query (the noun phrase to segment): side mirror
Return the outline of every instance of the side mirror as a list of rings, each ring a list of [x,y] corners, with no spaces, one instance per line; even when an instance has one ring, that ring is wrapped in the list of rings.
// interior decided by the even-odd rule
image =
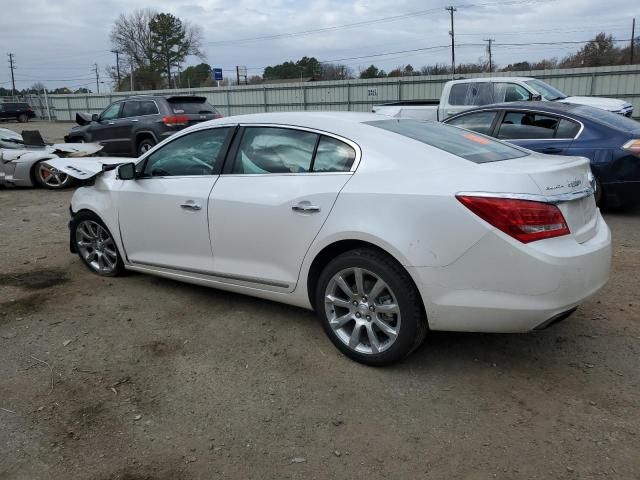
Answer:
[[[529,101],[541,101],[542,99],[542,95],[538,94],[529,93]]]
[[[136,175],[135,165],[132,161],[118,166],[117,173],[117,178],[121,180],[131,180],[135,179]]]
[[[99,115],[94,113],[91,117],[91,121],[97,122],[99,119]]]

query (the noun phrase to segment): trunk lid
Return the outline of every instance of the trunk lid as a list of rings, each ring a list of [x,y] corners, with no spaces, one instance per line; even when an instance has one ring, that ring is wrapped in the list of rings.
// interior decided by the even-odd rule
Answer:
[[[131,162],[132,158],[102,157],[88,157],[84,158],[57,158],[46,160],[46,164],[67,175],[82,180],[88,180],[103,172],[105,167],[114,166],[125,163]]]
[[[481,164],[481,168],[495,171],[495,173],[511,173],[528,175],[540,191],[535,193],[545,196],[548,202],[556,204],[561,211],[574,238],[580,243],[586,242],[595,235],[597,227],[598,213],[593,192],[592,176],[588,159],[581,157],[574,157],[531,154],[531,155],[514,159],[497,162]],[[528,194],[535,192],[512,192]]]

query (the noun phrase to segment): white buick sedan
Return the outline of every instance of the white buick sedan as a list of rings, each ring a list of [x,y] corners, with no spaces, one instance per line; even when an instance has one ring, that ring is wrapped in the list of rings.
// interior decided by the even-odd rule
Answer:
[[[132,270],[237,292],[316,310],[329,339],[346,355],[364,364],[383,365],[398,361],[418,347],[429,330],[489,332],[524,332],[544,327],[569,315],[578,305],[601,288],[608,279],[611,253],[611,233],[595,205],[588,159],[541,155],[448,125],[354,113],[306,112],[245,115],[202,123],[175,134],[136,160],[112,158],[58,159],[47,162],[56,169],[87,182],[72,196],[70,247],[95,274],[113,276]]]

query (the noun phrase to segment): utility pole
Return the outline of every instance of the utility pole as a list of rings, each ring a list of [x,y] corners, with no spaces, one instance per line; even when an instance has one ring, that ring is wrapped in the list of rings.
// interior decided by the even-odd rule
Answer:
[[[634,55],[635,25],[635,18],[633,18],[632,23],[632,32],[631,36],[630,53],[630,64],[633,64],[634,59]]]
[[[449,6],[444,9],[450,12],[451,24],[451,29],[449,33],[451,37],[451,46],[452,68],[452,79],[455,75],[455,51],[454,16],[454,12],[458,10],[454,6]]]
[[[12,96],[15,96],[16,92],[14,75],[15,63],[14,54],[12,53],[8,53],[9,59],[9,63],[11,72],[12,88]]]
[[[484,41],[488,42],[489,65],[489,72],[491,75],[492,71],[492,42],[496,40],[494,39],[484,39]]]
[[[119,61],[119,57],[120,51],[116,50],[114,50],[110,51],[116,55],[116,64],[117,84],[117,90],[119,90],[120,86],[121,77],[120,74]]]
[[[99,76],[98,67],[97,63],[94,63],[94,69],[96,77],[96,87],[97,93],[100,93],[99,88]]]
[[[239,66],[236,66],[237,81],[237,85],[240,85],[240,79]]]
[[[134,63],[132,58],[130,57],[129,56],[130,74],[130,91],[134,91]]]

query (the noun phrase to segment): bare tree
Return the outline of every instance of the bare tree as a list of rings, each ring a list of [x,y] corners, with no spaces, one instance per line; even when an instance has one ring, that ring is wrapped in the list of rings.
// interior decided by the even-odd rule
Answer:
[[[157,14],[157,11],[150,9],[138,9],[128,15],[123,13],[116,20],[112,28],[110,38],[114,49],[124,53],[127,56],[132,59],[138,68],[150,67],[153,61],[155,53],[150,26],[151,19]]]

